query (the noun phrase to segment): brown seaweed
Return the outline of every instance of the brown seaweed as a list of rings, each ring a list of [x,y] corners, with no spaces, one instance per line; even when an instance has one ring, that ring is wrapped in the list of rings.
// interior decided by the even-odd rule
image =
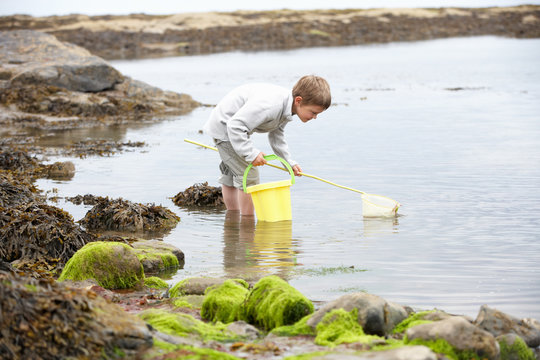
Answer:
[[[182,192],[180,192],[171,199],[178,206],[193,207],[191,206],[204,207],[216,207],[223,208],[224,206],[222,191],[220,187],[209,186],[207,181],[203,183],[195,184]]]

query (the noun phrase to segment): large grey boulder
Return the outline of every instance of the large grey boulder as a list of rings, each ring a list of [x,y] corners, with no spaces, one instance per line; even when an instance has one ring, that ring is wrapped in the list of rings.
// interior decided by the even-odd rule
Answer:
[[[455,316],[444,320],[418,325],[408,329],[406,333],[408,340],[420,339],[430,341],[435,341],[442,338],[459,351],[473,351],[482,358],[492,359],[494,360],[498,359],[499,353],[499,345],[494,336],[488,332],[477,327],[472,324],[463,317]]]
[[[342,308],[347,311],[358,309],[358,322],[362,327],[366,334],[383,336],[391,332],[393,328],[408,316],[406,309],[401,305],[389,302],[378,296],[366,293],[359,292],[345,295],[337,299],[326,304],[313,314],[307,323],[311,327],[315,328],[322,319],[325,314],[333,310]]]
[[[515,334],[522,338],[528,346],[534,348],[540,346],[540,323],[533,319],[520,319],[506,314],[498,310],[491,308],[483,304],[475,321],[477,326],[487,331],[496,337],[505,334]]]
[[[44,84],[65,88],[72,91],[89,92],[95,92],[113,88],[115,84],[123,82],[123,75],[102,59],[93,55],[85,49],[69,43],[60,42],[55,36],[31,30],[10,31],[0,32],[0,61],[2,68],[3,78],[9,78],[12,85]]]

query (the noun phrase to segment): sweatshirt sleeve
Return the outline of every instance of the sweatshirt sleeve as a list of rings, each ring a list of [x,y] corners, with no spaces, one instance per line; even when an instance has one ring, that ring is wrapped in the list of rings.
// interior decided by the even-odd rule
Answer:
[[[291,167],[297,164],[297,161],[292,160],[288,149],[288,145],[285,140],[284,131],[285,125],[288,123],[283,123],[275,130],[268,133],[269,142],[275,154],[283,158],[289,163]]]
[[[251,163],[261,151],[255,147],[249,136],[253,131],[256,128],[266,120],[267,116],[267,112],[265,109],[261,108],[254,102],[247,101],[242,108],[237,111],[227,124],[227,131],[228,137],[236,153],[243,157],[247,162]]]

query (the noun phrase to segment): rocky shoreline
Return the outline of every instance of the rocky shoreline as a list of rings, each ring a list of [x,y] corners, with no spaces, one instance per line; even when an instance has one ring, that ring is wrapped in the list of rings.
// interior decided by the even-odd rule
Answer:
[[[93,205],[82,220],[76,223],[68,212],[49,204],[34,183],[40,177],[68,179],[77,171],[72,163],[46,164],[35,156],[49,151],[36,143],[35,130],[59,130],[151,121],[173,115],[184,114],[202,105],[187,95],[167,92],[122,75],[102,58],[161,56],[235,50],[278,49],[305,46],[335,46],[369,38],[358,34],[373,34],[371,42],[485,34],[487,24],[496,36],[538,37],[539,6],[499,9],[446,9],[361,13],[351,10],[335,12],[242,12],[227,14],[204,14],[206,25],[195,15],[177,15],[174,21],[187,29],[170,30],[170,17],[133,16],[92,18],[77,16],[36,19],[22,16],[2,17],[0,24],[19,30],[0,32],[0,314],[0,358],[25,359],[184,359],[378,359],[382,360],[505,359],[531,360],[540,358],[540,323],[534,319],[519,319],[483,305],[475,319],[447,313],[439,309],[413,309],[364,292],[351,293],[324,304],[316,304],[275,275],[258,279],[188,278],[170,286],[157,275],[182,268],[185,258],[181,250],[155,239],[175,227],[180,220],[171,210],[152,204],[137,204],[127,200],[81,195],[68,200]],[[222,206],[219,190],[197,183],[174,197],[176,206]],[[90,154],[101,155],[144,144],[87,143],[62,146],[59,153],[83,156]],[[56,39],[75,35],[88,50]],[[127,29],[96,30],[95,25],[110,27],[114,19]],[[447,26],[455,20],[461,27],[440,33],[437,26]],[[186,38],[179,46],[178,40],[189,32],[198,42]],[[160,21],[165,23],[162,33],[155,33]],[[124,20],[136,20],[131,29]],[[249,48],[245,39],[257,39]],[[141,42],[148,35],[151,42]]]
[[[166,15],[152,15],[136,14],[121,16],[91,16],[77,15],[42,17],[18,15],[0,17],[0,31],[31,29],[54,35],[60,40],[76,44],[105,59],[128,59],[154,57],[204,54],[239,50],[244,51],[277,50],[311,47],[325,47],[406,41],[415,41],[442,38],[490,35],[521,38],[540,38],[540,6],[525,5],[514,7],[474,8],[395,9],[382,9],[312,10],[240,11],[224,13],[193,13]]]

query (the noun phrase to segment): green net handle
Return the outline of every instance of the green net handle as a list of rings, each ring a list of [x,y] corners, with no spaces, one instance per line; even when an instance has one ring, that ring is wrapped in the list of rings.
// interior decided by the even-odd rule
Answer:
[[[274,154],[269,154],[271,155],[266,155],[265,154],[264,159],[269,161],[274,160],[278,160],[283,163],[291,175],[291,184],[295,184],[295,178],[294,173],[290,165],[287,161],[280,157]],[[247,176],[250,170],[253,166],[254,165],[250,163],[246,169],[244,173],[243,180],[243,189],[246,193]]]

